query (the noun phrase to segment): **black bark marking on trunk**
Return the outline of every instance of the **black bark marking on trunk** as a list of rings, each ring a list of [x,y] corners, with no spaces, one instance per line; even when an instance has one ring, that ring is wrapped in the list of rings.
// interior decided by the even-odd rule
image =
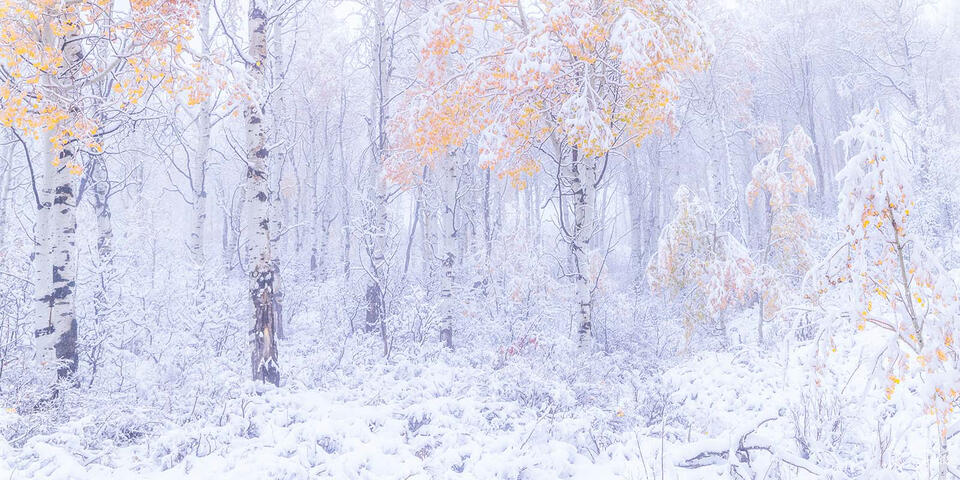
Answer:
[[[65,280],[62,274],[65,270],[65,267],[61,266],[52,266],[52,279],[54,283],[64,282]]]
[[[592,322],[590,321],[586,321],[582,323],[581,324],[578,330],[578,334],[583,337],[588,336],[591,332],[592,326]]]
[[[54,328],[51,324],[50,326],[40,329],[35,330],[34,333],[34,337],[37,338],[54,333]]]
[[[75,375],[77,371],[78,355],[76,348],[77,344],[77,323],[76,318],[73,318],[69,329],[61,334],[60,338],[54,345],[57,360],[66,362],[57,370],[58,380],[72,379]]]
[[[453,294],[452,289],[454,280],[452,271],[455,261],[454,253],[448,252],[442,261],[442,265],[446,279],[446,287],[442,294],[446,302],[453,302],[452,298]],[[453,350],[452,333],[453,314],[449,309],[449,304],[444,313],[446,317],[440,331],[440,337],[441,341],[446,348]],[[453,242],[457,241],[455,232],[451,237]]]
[[[452,327],[443,327],[440,332],[441,341],[445,347],[451,350],[455,350],[452,341]]]
[[[382,295],[382,291],[379,283],[373,281],[367,288],[365,296],[368,306],[366,313],[365,320],[364,331],[368,333],[375,331],[382,320],[383,312]]]

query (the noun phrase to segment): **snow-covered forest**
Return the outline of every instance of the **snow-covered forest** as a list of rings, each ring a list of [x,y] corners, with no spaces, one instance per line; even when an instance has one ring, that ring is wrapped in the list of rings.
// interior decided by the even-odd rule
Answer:
[[[700,479],[960,479],[960,0],[0,0],[0,478],[21,479]]]

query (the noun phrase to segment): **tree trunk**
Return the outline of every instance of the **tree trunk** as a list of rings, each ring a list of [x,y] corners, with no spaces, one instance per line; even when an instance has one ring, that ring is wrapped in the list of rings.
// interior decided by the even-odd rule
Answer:
[[[222,258],[225,266],[228,270],[231,269],[232,261],[232,254],[230,240],[230,216],[228,212],[224,211],[221,227],[221,240]]]
[[[443,200],[441,218],[442,252],[440,256],[441,264],[441,284],[440,295],[442,316],[440,333],[441,341],[447,349],[453,349],[452,335],[454,318],[456,309],[455,304],[454,292],[456,280],[456,259],[458,248],[458,236],[457,211],[459,206],[458,201],[458,158],[456,152],[449,157],[440,174],[441,189]]]
[[[98,234],[97,241],[97,266],[98,282],[95,295],[95,315],[98,320],[102,319],[108,307],[111,297],[109,288],[113,280],[113,242],[112,219],[109,203],[110,191],[109,178],[104,156],[98,156],[93,158],[91,167],[93,184],[94,206]]]
[[[329,248],[330,224],[326,214],[321,214],[317,221],[319,221],[319,239],[317,240],[319,244],[315,256],[317,264],[316,268],[317,276],[316,278],[321,281],[326,281],[327,277],[327,273],[326,260]]]
[[[246,196],[249,224],[248,252],[251,263],[251,283],[250,294],[254,309],[252,364],[252,379],[279,385],[280,377],[276,339],[276,313],[275,269],[271,252],[271,231],[268,174],[268,161],[269,153],[266,147],[265,109],[263,99],[266,95],[264,68],[267,60],[267,46],[266,37],[267,15],[259,0],[251,0],[249,7],[248,27],[249,41],[249,55],[252,61],[247,63],[247,70],[255,89],[254,96],[245,110],[247,154]]]
[[[420,211],[422,207],[423,193],[422,184],[415,191],[415,196],[414,200],[409,232],[407,242],[404,253],[404,264],[402,273],[405,280],[408,275],[411,257],[412,248],[416,238],[417,229],[420,222]],[[425,165],[423,171],[425,176],[428,167]]]
[[[271,261],[274,274],[273,317],[276,334],[280,339],[284,338],[283,294],[280,284],[281,279],[279,269],[281,252],[290,252],[290,241],[296,239],[300,232],[283,232],[283,227],[290,224],[290,193],[283,191],[287,186],[284,181],[285,174],[291,175],[299,188],[299,177],[296,164],[292,162],[288,163],[286,136],[283,127],[286,121],[286,101],[287,91],[284,78],[285,58],[282,29],[282,22],[278,20],[272,24],[273,53],[264,59],[263,63],[270,61],[272,80],[269,87],[263,90],[265,96],[272,90],[273,105],[272,112],[273,141],[276,147],[268,166],[268,177],[273,183],[268,182],[268,193],[274,200],[268,204],[271,240]],[[286,172],[287,168],[293,169],[291,173]]]
[[[56,380],[68,380],[74,387],[78,364],[77,341],[77,323],[75,311],[76,265],[76,192],[74,186],[75,175],[71,173],[70,168],[81,163],[77,160],[76,143],[71,138],[61,149],[53,148],[52,139],[61,126],[57,125],[43,134],[41,146],[45,169],[40,210],[37,214],[41,232],[37,248],[40,254],[39,277],[35,283],[36,297],[34,328],[37,358],[48,368],[56,365]],[[64,64],[59,78],[44,78],[48,82],[63,85],[60,89],[64,98],[70,98],[77,92],[71,76],[83,59],[81,44],[74,34],[69,34],[61,40]],[[52,24],[46,24],[42,33],[51,43],[56,36],[52,30]],[[74,116],[78,113],[73,106],[68,112],[68,116]],[[52,395],[57,396],[59,391],[55,386]]]
[[[4,242],[7,222],[7,215],[8,193],[11,192],[13,175],[12,169],[14,145],[12,143],[8,148],[5,156],[8,160],[7,165],[0,173],[0,242]]]
[[[94,198],[94,210],[96,215],[98,235],[97,248],[99,259],[102,265],[112,264],[113,246],[112,215],[109,205],[109,181],[107,173],[107,169],[103,157],[96,159],[93,163],[94,172],[93,176],[95,181],[93,188]]]
[[[222,207],[221,253],[225,268],[229,271],[233,271],[234,263],[239,258],[238,245],[238,235],[237,230],[239,213],[235,211],[234,199],[237,198],[236,193],[228,198],[222,184],[218,182],[217,191]],[[238,211],[243,203],[243,195],[240,195],[237,203]]]
[[[342,90],[339,108],[339,117],[337,127],[337,144],[340,168],[340,187],[341,191],[340,212],[342,226],[341,241],[342,239],[341,262],[345,279],[350,279],[351,269],[352,222],[351,207],[352,192],[349,187],[350,173],[344,152],[344,123],[346,108],[346,93]]]
[[[386,277],[385,246],[386,227],[385,190],[384,182],[380,177],[380,163],[378,159],[373,159],[371,167],[373,171],[369,174],[374,185],[368,186],[368,193],[364,244],[367,275],[367,283],[365,297],[367,304],[365,318],[364,331],[369,333],[379,330],[383,333],[384,326],[383,322],[385,313],[383,284]]]
[[[644,270],[644,257],[646,253],[644,235],[645,231],[643,223],[644,211],[644,194],[637,168],[636,163],[633,159],[628,159],[626,163],[627,173],[626,177],[630,224],[631,254],[631,263],[634,285],[638,286],[642,284]]]
[[[707,167],[706,171],[708,188],[707,193],[710,203],[716,211],[720,211],[723,203],[722,194],[722,179],[720,173],[720,159],[715,150],[715,144],[711,149],[710,156],[707,161]],[[715,127],[719,132],[719,128]],[[718,141],[714,138],[714,142]]]
[[[204,252],[205,228],[207,213],[205,182],[209,154],[211,130],[211,123],[210,114],[212,107],[211,102],[208,97],[202,102],[198,118],[198,140],[196,157],[190,167],[190,177],[193,194],[193,223],[190,238],[189,247],[195,263],[200,264],[204,263]],[[205,2],[201,2],[200,11],[200,38],[202,55],[206,57],[209,47],[209,5]]]
[[[576,300],[578,307],[577,315],[579,336],[581,344],[587,343],[591,338],[593,301],[593,276],[591,269],[588,247],[595,228],[596,192],[595,188],[596,174],[596,158],[580,155],[578,149],[573,147],[570,181],[572,191],[574,220],[569,242],[573,260]]]
[[[436,226],[436,213],[430,200],[428,189],[432,188],[434,182],[430,176],[429,171],[425,170],[421,186],[418,192],[419,199],[421,203],[420,215],[421,231],[421,271],[423,278],[429,281],[433,279],[437,262],[434,260],[439,256],[435,253],[437,244],[435,228]]]
[[[384,356],[388,355],[389,351],[386,334],[385,315],[385,285],[387,277],[385,252],[387,219],[386,208],[387,193],[385,181],[382,177],[382,164],[388,148],[387,132],[388,104],[390,98],[389,83],[392,50],[386,29],[386,17],[382,0],[374,0],[372,7],[371,17],[373,22],[374,46],[371,52],[371,63],[374,93],[370,107],[369,128],[371,151],[368,179],[365,236],[364,241],[367,273],[365,331],[370,332],[379,329],[384,348]]]
[[[939,435],[938,470],[938,475],[937,480],[947,480],[950,478],[950,474],[948,460],[949,460],[947,439],[946,425],[943,425]]]
[[[385,281],[387,277],[385,256],[386,230],[387,219],[385,206],[386,196],[384,180],[380,178],[380,163],[379,158],[374,158],[371,166],[373,171],[370,175],[370,179],[375,184],[368,187],[367,207],[364,236],[364,241],[367,281],[365,296],[367,305],[365,315],[364,331],[368,333],[379,331],[383,345],[384,356],[388,356],[389,352],[386,332],[385,313]]]
[[[814,112],[815,107],[813,104],[814,100],[811,95],[807,102],[807,129],[813,144],[814,152],[814,168],[816,176],[818,197],[817,205],[818,211],[821,213],[826,211],[827,200],[830,194],[830,188],[826,181],[825,168],[821,146],[818,142]]]
[[[210,130],[209,103],[204,101],[198,124],[199,128],[199,136],[197,157],[191,166],[191,177],[194,184],[193,213],[193,223],[190,238],[190,250],[194,260],[198,264],[202,264],[205,259],[204,252],[205,228],[207,213],[205,182],[210,139]]]
[[[281,236],[282,228],[288,224],[288,195],[284,191],[284,175],[287,168],[287,161],[285,137],[281,128],[286,120],[285,101],[286,92],[283,75],[284,61],[282,23],[278,21],[272,24],[272,51],[268,58],[271,76],[270,88],[275,90],[271,95],[273,102],[270,106],[273,132],[271,141],[277,146],[273,149],[272,158],[268,167],[269,171],[268,175],[272,182],[269,193],[272,197],[270,204],[270,219],[271,225],[273,261],[277,263],[281,252],[290,252],[281,248],[284,244],[289,247],[289,236],[285,233]],[[296,177],[295,167],[290,167],[294,169],[294,177]],[[270,90],[264,90],[265,94]],[[278,322],[283,320],[278,318]]]
[[[324,267],[319,245],[321,241],[320,225],[322,212],[320,198],[321,193],[319,173],[319,156],[314,154],[312,158],[307,158],[307,164],[311,174],[311,210],[309,230],[310,234],[310,271],[314,280],[320,280]],[[316,135],[311,121],[310,141],[311,145],[311,152],[316,152]],[[322,126],[324,130],[324,143],[323,148],[328,149],[326,112],[324,112],[324,120]],[[324,250],[326,239],[323,233]]]
[[[318,155],[308,160],[311,167],[312,181],[312,193],[310,201],[311,219],[310,231],[311,253],[311,269],[314,279],[325,281],[327,277],[327,257],[329,248],[330,226],[332,221],[328,212],[330,190],[334,182],[330,175],[323,175],[323,185],[321,186],[320,170],[324,168]],[[327,109],[323,113],[323,120],[321,125],[323,130],[323,142],[322,147],[325,151],[328,171],[335,163],[335,143],[330,137],[329,113]],[[311,139],[312,151],[317,152],[315,131],[311,131]]]
[[[488,265],[492,255],[493,239],[493,229],[491,215],[491,194],[490,190],[491,186],[491,169],[487,168],[484,171],[483,204],[483,216],[484,238],[484,258]]]
[[[76,163],[75,152],[72,145],[68,145],[60,152],[50,151],[50,142],[46,140],[43,144],[45,170],[41,195],[42,206],[37,219],[41,223],[38,242],[39,262],[39,277],[36,282],[36,300],[34,330],[38,358],[45,367],[57,366],[57,380],[71,379],[77,371],[77,324],[75,312],[76,263],[75,254],[76,230],[76,201],[73,176],[67,166]]]
[[[648,172],[649,182],[649,204],[644,232],[645,239],[644,240],[645,248],[648,253],[644,261],[645,263],[651,253],[655,251],[660,232],[660,223],[662,203],[662,188],[661,151],[659,143],[651,151],[649,155],[649,168]],[[644,262],[643,269],[647,266]]]

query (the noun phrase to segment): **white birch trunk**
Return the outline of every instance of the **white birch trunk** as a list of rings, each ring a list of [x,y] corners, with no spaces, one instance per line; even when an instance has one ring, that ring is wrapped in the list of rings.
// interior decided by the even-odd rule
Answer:
[[[364,329],[368,332],[379,330],[383,344],[385,357],[389,352],[384,319],[385,315],[385,283],[387,278],[385,253],[387,216],[385,207],[387,196],[385,181],[382,177],[382,162],[388,146],[386,127],[388,115],[389,84],[391,51],[388,44],[385,10],[382,0],[375,0],[373,4],[372,18],[374,23],[374,34],[371,63],[374,83],[374,96],[371,104],[370,125],[371,155],[368,176],[365,236],[364,242],[367,277],[367,283],[365,296],[367,303]]]
[[[96,217],[98,235],[97,248],[99,260],[102,267],[112,264],[113,247],[112,215],[109,205],[110,187],[108,173],[104,158],[101,156],[93,161],[93,172],[92,178],[94,182],[92,189],[94,196],[94,209]]]
[[[946,435],[945,431],[940,434],[938,454],[938,473],[937,480],[947,480],[951,477],[949,467],[949,453]]]
[[[103,156],[94,157],[91,167],[92,171],[94,206],[98,236],[97,241],[97,260],[96,269],[98,276],[98,283],[95,288],[95,317],[99,320],[105,317],[113,297],[111,286],[115,277],[113,266],[113,242],[112,219],[109,203],[109,198],[111,194],[107,167]]]
[[[741,238],[746,238],[746,231],[745,222],[742,213],[746,208],[746,196],[741,193],[740,184],[736,177],[736,170],[734,164],[734,157],[731,151],[730,144],[730,138],[727,132],[726,122],[721,116],[720,123],[720,133],[723,145],[726,172],[727,174],[727,191],[733,199],[730,206],[731,210],[728,221],[734,227],[739,231]],[[718,212],[723,211],[727,206],[720,204]]]
[[[310,250],[310,271],[314,280],[319,280],[324,275],[324,258],[326,251],[326,238],[321,239],[321,217],[323,212],[320,200],[321,191],[319,171],[321,167],[317,152],[315,124],[311,118],[310,140],[311,154],[306,160],[310,175],[311,194],[310,203],[310,221],[309,228]],[[327,130],[327,112],[324,112],[322,125],[323,131],[323,149],[329,149],[329,144]],[[320,243],[324,244],[321,249]],[[332,166],[332,158],[330,163]]]
[[[351,272],[352,248],[352,211],[351,206],[352,192],[349,187],[351,176],[344,152],[344,123],[346,108],[346,94],[342,91],[339,108],[339,116],[337,126],[337,145],[340,168],[340,189],[342,193],[339,206],[342,225],[341,239],[342,243],[341,256],[341,262],[345,278],[350,279]]]
[[[596,192],[595,188],[597,164],[595,158],[580,155],[578,149],[574,148],[569,182],[572,190],[574,217],[569,240],[574,269],[572,273],[575,284],[575,296],[578,308],[577,315],[579,337],[582,344],[589,342],[592,330],[593,296],[594,281],[590,263],[589,246],[596,224]]]
[[[6,220],[8,199],[12,184],[12,165],[8,165],[3,171],[0,171],[0,242],[4,242],[7,221]],[[12,163],[14,145],[8,147],[5,158],[11,159]]]
[[[192,170],[191,175],[194,186],[193,211],[193,223],[190,238],[190,249],[196,264],[202,264],[205,259],[204,249],[205,237],[205,228],[207,217],[207,193],[205,187],[205,181],[209,152],[211,127],[209,114],[210,106],[208,101],[204,101],[198,122],[199,133],[197,151],[197,157],[191,166]]]
[[[652,253],[656,248],[656,244],[660,234],[660,223],[663,201],[662,189],[663,179],[662,165],[661,158],[662,152],[659,142],[651,152],[649,158],[650,163],[648,171],[649,183],[649,199],[646,222],[644,230],[644,239],[646,251]],[[644,263],[643,268],[647,266]]]
[[[276,340],[275,270],[271,253],[270,210],[268,175],[268,165],[269,152],[266,147],[265,110],[263,100],[266,94],[266,84],[264,70],[267,59],[267,44],[266,39],[267,15],[260,0],[251,0],[248,21],[249,55],[253,62],[247,64],[247,70],[254,87],[254,99],[250,101],[245,111],[247,155],[246,206],[248,218],[248,256],[250,260],[251,287],[250,292],[254,308],[252,367],[253,379],[279,385],[280,378]]]
[[[441,247],[440,262],[441,276],[440,280],[441,324],[440,338],[446,348],[453,349],[452,335],[456,306],[454,292],[456,281],[456,272],[459,231],[457,221],[457,215],[459,207],[458,198],[458,160],[457,153],[452,153],[440,172],[440,185],[443,202],[441,209]]]
[[[316,271],[318,280],[324,281],[328,278],[327,257],[329,249],[330,231],[330,222],[327,215],[321,210],[319,216],[314,218],[314,222],[318,222],[319,232],[316,234],[320,237],[315,240],[318,244],[316,253],[317,263]]]
[[[716,154],[715,149],[711,149],[710,157],[707,162],[707,166],[706,173],[707,177],[708,197],[715,210],[719,210],[722,202],[721,194],[722,190],[722,183],[720,173],[720,157]]]
[[[69,145],[61,152],[45,150],[42,157],[45,168],[41,193],[42,208],[38,216],[41,225],[39,229],[38,250],[40,254],[36,286],[34,332],[38,359],[46,372],[51,372],[56,366],[56,380],[70,379],[77,372],[77,324],[75,312],[76,264],[75,252],[76,232],[76,203],[74,183],[75,178],[66,166],[75,161],[75,153]],[[49,150],[49,131],[42,146]]]
[[[422,226],[421,231],[421,245],[422,274],[424,279],[432,280],[435,272],[437,254],[436,227],[436,214],[433,203],[432,204],[428,190],[433,188],[433,181],[428,170],[424,176],[421,187],[418,193],[421,203],[420,221]]]
[[[375,158],[371,161],[370,184],[367,189],[365,229],[364,236],[364,251],[365,268],[367,272],[367,283],[365,297],[367,304],[364,328],[367,333],[379,330],[385,342],[385,332],[384,317],[385,313],[384,286],[386,275],[385,246],[386,238],[386,225],[387,221],[385,208],[386,190],[384,181],[381,177],[379,159]],[[386,355],[386,342],[384,346]]]
[[[483,216],[484,238],[484,258],[488,265],[492,255],[493,239],[493,229],[491,217],[491,169],[485,169],[484,174],[483,201]]]
[[[644,192],[636,164],[637,159],[631,158],[626,161],[627,175],[626,182],[630,223],[631,266],[633,275],[634,286],[642,285],[644,266],[644,257],[646,253],[646,248],[644,235],[646,227],[643,223],[644,218]]]
[[[205,227],[207,218],[206,187],[206,175],[209,156],[211,131],[211,124],[210,113],[212,109],[211,101],[207,97],[201,104],[197,123],[198,127],[198,137],[196,157],[191,165],[190,176],[193,195],[193,222],[189,245],[190,250],[194,260],[197,264],[202,264],[204,260]],[[201,1],[200,12],[200,36],[202,57],[206,57],[209,50],[209,4]]]
[[[285,57],[282,29],[282,22],[278,21],[272,25],[273,53],[267,57],[272,59],[272,85],[275,90],[273,94],[275,101],[273,105],[273,134],[274,142],[277,146],[269,165],[272,171],[268,176],[274,179],[275,192],[272,192],[274,201],[269,204],[270,211],[269,216],[271,223],[270,229],[273,243],[271,260],[274,268],[274,319],[276,331],[279,338],[284,339],[283,293],[280,287],[279,256],[284,242],[289,247],[290,236],[285,234],[281,236],[283,226],[290,224],[290,195],[284,191],[284,174],[286,169],[292,169],[292,174],[298,190],[300,181],[297,174],[296,164],[287,165],[287,145],[284,125],[286,121],[286,100],[287,90],[284,77]],[[298,228],[293,236],[297,237],[300,233]],[[299,195],[295,198],[299,201]]]
[[[51,136],[59,129],[58,125],[44,133],[41,146],[44,174],[41,204],[37,219],[41,223],[37,249],[41,256],[36,286],[34,330],[37,357],[43,367],[43,376],[54,382],[52,371],[56,367],[56,380],[66,380],[75,386],[75,376],[78,366],[77,341],[77,323],[75,311],[76,263],[76,206],[75,176],[70,171],[69,166],[80,163],[76,157],[75,144],[69,142],[61,151],[51,150]],[[71,74],[84,58],[79,43],[73,34],[60,40],[65,65],[62,78],[47,78],[43,80],[58,85],[64,98],[72,98],[75,93]],[[46,41],[53,45],[57,40],[49,24],[42,30]],[[58,390],[54,388],[53,395],[57,396]],[[68,114],[77,114],[73,109]]]
[[[273,136],[274,143],[280,145],[273,151],[273,157],[269,165],[270,171],[269,175],[273,181],[271,194],[273,198],[270,204],[270,226],[274,244],[273,248],[274,260],[276,260],[286,236],[280,237],[283,226],[286,222],[285,214],[289,211],[283,190],[284,186],[283,172],[286,167],[286,148],[282,126],[285,119],[285,93],[283,74],[284,60],[282,28],[279,22],[272,26],[272,32],[273,48],[271,65],[272,87],[276,89],[272,94],[274,101],[272,106]]]

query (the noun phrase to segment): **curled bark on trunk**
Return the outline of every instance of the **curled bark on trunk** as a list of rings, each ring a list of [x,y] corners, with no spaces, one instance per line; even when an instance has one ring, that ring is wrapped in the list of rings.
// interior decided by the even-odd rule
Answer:
[[[279,385],[280,379],[276,341],[276,317],[277,311],[274,296],[274,272],[272,268],[263,269],[259,262],[252,273],[253,283],[251,290],[251,297],[254,307],[253,347],[251,362],[253,379]]]

